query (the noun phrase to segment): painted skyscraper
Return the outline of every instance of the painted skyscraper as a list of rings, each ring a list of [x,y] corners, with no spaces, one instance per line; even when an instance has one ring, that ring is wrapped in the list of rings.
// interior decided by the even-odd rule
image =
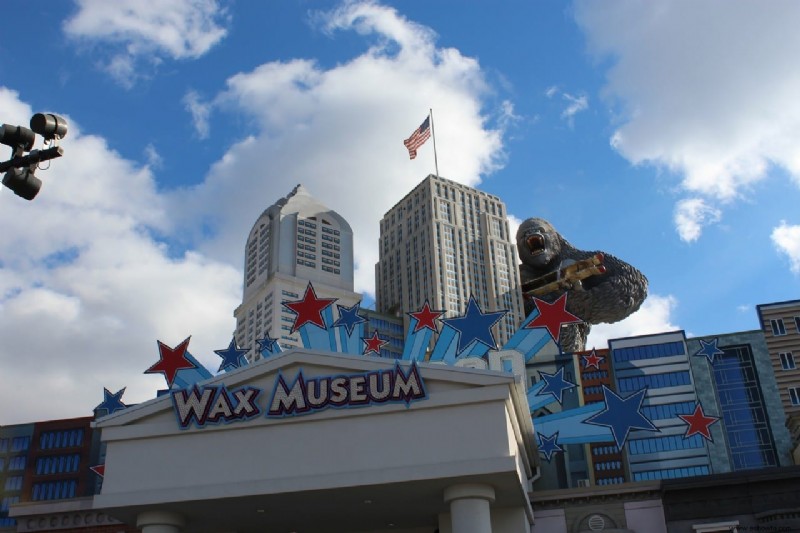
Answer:
[[[385,214],[380,224],[379,261],[376,265],[376,307],[379,312],[404,317],[406,329],[409,318],[405,313],[418,311],[427,300],[431,309],[443,310],[449,318],[463,313],[472,295],[484,311],[506,309],[510,311],[495,328],[496,341],[500,346],[509,339],[524,317],[514,240],[510,234],[505,205],[498,197],[434,175],[430,175]]]
[[[281,302],[301,299],[310,280],[318,297],[338,298],[337,304],[350,307],[361,300],[360,294],[354,292],[353,233],[345,219],[313,198],[302,185],[298,185],[286,196],[265,210],[257,219],[248,236],[244,256],[243,303],[233,312],[237,322],[235,337],[238,346],[248,350],[248,360],[258,360],[260,355],[256,349],[256,341],[269,336],[278,340],[283,347],[288,348],[302,346],[299,335],[291,332],[295,315],[283,306]]]

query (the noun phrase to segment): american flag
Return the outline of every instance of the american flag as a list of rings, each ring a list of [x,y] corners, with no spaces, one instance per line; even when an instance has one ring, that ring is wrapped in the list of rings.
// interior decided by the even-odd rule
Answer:
[[[404,140],[404,144],[408,150],[410,158],[413,160],[417,154],[417,149],[429,139],[431,135],[430,120],[430,116],[428,116],[419,127],[411,135],[408,139]]]

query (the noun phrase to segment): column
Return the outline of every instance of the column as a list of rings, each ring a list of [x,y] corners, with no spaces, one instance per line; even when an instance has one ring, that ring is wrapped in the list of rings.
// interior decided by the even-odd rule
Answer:
[[[185,525],[185,520],[180,514],[168,511],[147,511],[140,513],[137,517],[137,528],[141,529],[142,533],[179,533]]]
[[[492,533],[491,523],[490,504],[495,501],[495,491],[490,485],[480,484],[457,484],[446,488],[444,492],[444,501],[450,505],[452,533]]]

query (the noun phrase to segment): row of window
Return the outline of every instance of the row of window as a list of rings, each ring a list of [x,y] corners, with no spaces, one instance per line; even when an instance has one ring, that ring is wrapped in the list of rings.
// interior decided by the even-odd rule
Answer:
[[[786,327],[782,318],[777,319],[771,319],[770,323],[773,335],[778,336],[787,335]],[[795,324],[796,332],[800,334],[800,317],[796,316],[793,319]]]
[[[675,418],[680,414],[689,415],[695,410],[695,402],[689,401],[684,402],[656,405],[642,406],[642,412],[649,420],[662,420]]]
[[[597,481],[597,485],[606,485],[619,484],[624,483],[624,478],[620,476],[616,477],[599,479]]]
[[[679,341],[651,345],[620,348],[612,350],[614,361],[619,362],[665,357],[679,355],[685,355],[684,343]]]
[[[667,479],[703,475],[709,474],[709,468],[706,466],[696,466],[694,467],[678,468],[661,470],[638,472],[633,474],[634,481]]]
[[[607,461],[595,463],[594,467],[596,471],[615,470],[621,469],[622,465],[620,461]]]
[[[582,376],[584,380],[590,380],[608,378],[608,371],[604,370],[600,370],[602,371],[584,372]]]
[[[669,451],[700,448],[704,447],[704,437],[698,434],[692,436],[685,439],[683,435],[677,435],[633,440],[629,440],[628,448],[631,455],[644,454]]]
[[[60,480],[51,482],[35,483],[32,488],[32,501],[64,499],[75,497],[77,488],[77,480]]]
[[[9,443],[10,445],[10,451],[13,452],[24,451],[28,449],[30,445],[30,436],[18,436],[20,437],[6,438],[0,438],[0,453],[4,453],[9,451]]]
[[[40,433],[39,445],[40,449],[51,449],[82,446],[84,435],[84,429],[73,429],[71,430],[48,431]]]
[[[16,471],[25,469],[26,460],[26,456],[22,455],[23,456],[15,456],[9,459],[8,468],[9,471]]]
[[[6,478],[6,482],[4,487],[6,491],[16,491],[21,490],[23,482],[23,476],[11,476]]]
[[[601,446],[597,447],[592,447],[592,455],[602,455],[615,454],[619,452],[619,449],[615,446]]]
[[[36,474],[39,475],[62,473],[77,472],[79,468],[80,458],[80,454],[72,454],[59,456],[43,457],[38,458],[36,462]]]
[[[323,271],[330,272],[328,273],[340,274],[340,269],[336,268],[332,268],[324,265],[322,267]]]
[[[618,380],[620,392],[624,393],[641,390],[646,387],[651,388],[661,388],[685,385],[691,385],[691,378],[688,371],[681,371],[677,372],[672,372],[622,378]]]

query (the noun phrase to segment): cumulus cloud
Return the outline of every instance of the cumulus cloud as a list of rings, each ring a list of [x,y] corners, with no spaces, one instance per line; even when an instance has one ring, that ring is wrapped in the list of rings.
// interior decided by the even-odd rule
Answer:
[[[681,328],[674,324],[671,316],[677,305],[677,300],[671,295],[663,296],[650,294],[638,311],[621,321],[613,324],[600,324],[592,326],[587,342],[587,348],[607,348],[609,339],[621,338],[677,330]]]
[[[235,326],[231,313],[240,300],[241,277],[236,269],[195,252],[177,253],[151,235],[169,231],[169,218],[150,169],[125,160],[97,136],[83,134],[75,120],[69,116],[70,134],[62,143],[66,159],[54,161],[49,170],[36,173],[45,183],[35,202],[25,202],[3,187],[0,191],[0,247],[0,357],[4,383],[36,383],[35,387],[0,387],[0,405],[15,407],[0,410],[0,425],[47,418],[86,416],[103,400],[103,386],[115,391],[128,386],[124,402],[133,403],[152,398],[165,383],[159,376],[143,375],[143,371],[158,360],[156,338],[173,346],[194,332],[190,351],[211,367],[218,358],[212,351],[224,346]],[[31,108],[12,91],[0,86],[0,107],[16,121],[31,116]],[[65,160],[80,161],[81,165],[71,165]],[[69,402],[57,401],[68,396]]]
[[[157,64],[165,57],[173,59],[192,59],[202,56],[225,37],[228,18],[225,8],[216,0],[120,0],[112,2],[101,0],[76,0],[77,12],[63,23],[63,28],[67,36],[80,41],[103,46],[104,68],[118,81],[126,86],[134,84],[141,61]]]
[[[800,158],[796,148],[800,141],[800,79],[795,62],[800,50],[800,33],[796,30],[800,15],[800,4],[790,1],[771,2],[767,10],[761,4],[740,0],[724,2],[696,2],[687,0],[659,3],[618,1],[598,3],[578,0],[574,10],[577,22],[587,35],[589,51],[599,60],[611,59],[604,94],[619,113],[619,124],[612,138],[612,145],[633,164],[653,164],[681,175],[681,187],[693,196],[724,203],[734,201],[767,176],[771,166],[782,167],[800,184]],[[718,215],[693,220],[687,235],[692,241],[700,236],[704,225],[718,221]]]
[[[174,212],[188,235],[196,229],[200,220],[214,228],[214,239],[200,243],[201,249],[215,257],[238,262],[251,225],[264,208],[302,182],[310,193],[346,218],[355,231],[355,290],[374,294],[374,266],[378,259],[377,243],[380,219],[386,211],[429,174],[434,172],[433,143],[429,140],[412,162],[401,141],[422,122],[431,107],[434,111],[438,164],[441,175],[473,186],[479,183],[481,175],[495,170],[503,163],[502,126],[489,127],[489,117],[509,117],[514,108],[483,109],[483,100],[489,93],[479,62],[452,49],[435,47],[435,33],[404,18],[391,8],[370,3],[348,3],[330,12],[314,14],[314,21],[335,39],[340,31],[358,31],[368,44],[362,54],[327,69],[308,58],[298,58],[265,63],[247,72],[234,73],[227,81],[227,86],[213,98],[214,110],[245,114],[256,128],[252,135],[235,143],[213,167],[202,184],[176,194]]]
[[[771,237],[772,241],[778,251],[789,258],[792,273],[800,274],[800,225],[790,225],[785,221],[781,221],[781,224],[772,230]]]

